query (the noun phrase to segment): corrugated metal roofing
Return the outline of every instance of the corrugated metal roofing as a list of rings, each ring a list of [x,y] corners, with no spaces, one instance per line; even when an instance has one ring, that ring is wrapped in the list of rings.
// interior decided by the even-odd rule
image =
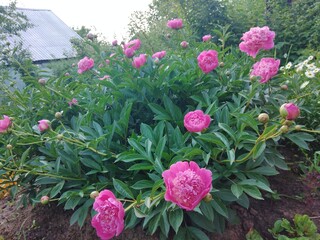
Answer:
[[[23,48],[28,50],[31,54],[32,61],[40,61],[62,59],[76,56],[76,53],[71,44],[70,41],[71,38],[81,38],[74,30],[69,27],[61,20],[50,10],[17,8],[17,11],[21,12],[26,15],[29,21],[34,27],[30,28],[25,31],[20,33],[20,37],[23,45]],[[14,37],[8,37],[7,40],[12,43],[19,41],[17,37],[13,36]]]

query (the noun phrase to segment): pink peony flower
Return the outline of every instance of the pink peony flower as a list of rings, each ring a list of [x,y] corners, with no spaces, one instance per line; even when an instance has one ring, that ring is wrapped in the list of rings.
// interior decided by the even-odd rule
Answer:
[[[111,77],[108,75],[106,75],[98,79],[101,80],[109,79]]]
[[[134,58],[132,63],[133,67],[138,68],[142,67],[146,62],[146,54],[140,54],[139,56]]]
[[[70,107],[73,105],[77,105],[78,103],[77,99],[74,98],[69,102],[68,103]]]
[[[165,170],[162,174],[165,183],[166,189],[165,195],[164,197],[166,201],[172,202],[176,204],[180,207],[184,209],[189,211],[193,210],[210,191],[212,187],[212,172],[204,168],[200,168],[195,162],[182,162],[180,161],[170,166],[170,170]]]
[[[94,64],[94,60],[90,58],[88,58],[87,56],[85,57],[78,62],[78,73],[81,74],[86,71],[87,71],[92,68],[93,68]]]
[[[186,41],[182,41],[180,44],[181,47],[183,48],[187,48],[189,45],[190,44]]]
[[[122,231],[123,231],[124,227],[124,216],[125,214],[123,206],[120,201],[118,201],[112,192],[108,190],[104,190],[99,193],[95,200],[93,204],[93,209],[98,212],[92,219],[91,224],[96,230],[97,234],[101,239],[106,240],[113,238],[115,236],[119,236]]]
[[[284,103],[280,108],[280,115],[288,120],[293,120],[297,118],[300,114],[300,110],[298,106],[297,106],[293,103]]]
[[[213,70],[219,65],[218,58],[218,52],[214,50],[207,50],[209,51],[204,51],[200,53],[201,54],[197,57],[198,63],[198,65],[204,73],[208,73]]]
[[[167,26],[172,29],[180,29],[184,26],[183,25],[182,19],[172,19],[174,20],[170,20],[167,22]]]
[[[9,117],[5,115],[3,115],[3,120],[0,120],[0,133],[5,133],[11,125],[11,121]]]
[[[38,128],[41,132],[46,130],[50,128],[50,121],[45,119],[38,121]]]
[[[210,116],[206,114],[204,114],[202,110],[196,110],[187,113],[184,118],[184,125],[186,129],[190,132],[200,132],[209,127],[211,120]]]
[[[110,64],[110,60],[108,59],[105,60],[105,61],[108,66]]]
[[[166,53],[166,51],[159,51],[161,52],[157,52],[152,55],[152,58],[156,58],[161,59],[164,57],[165,57]]]
[[[209,34],[210,35],[206,35],[202,37],[203,42],[206,42],[211,40],[212,36]]]
[[[273,58],[263,58],[258,62],[256,62],[253,66],[253,68],[250,74],[250,76],[259,76],[260,78],[260,83],[264,83],[268,82],[271,78],[277,74],[280,64],[280,60],[277,60]]]
[[[117,46],[118,44],[117,40],[113,40],[112,43],[113,46]]]
[[[134,56],[135,52],[136,51],[131,48],[128,48],[124,50],[124,53],[126,57],[130,58]]]
[[[255,58],[258,53],[260,49],[268,50],[273,48],[274,44],[275,32],[269,30],[269,27],[265,26],[261,28],[257,27],[251,28],[249,32],[244,33],[241,39],[242,40],[244,41],[239,44],[239,46],[240,50]]]
[[[130,48],[134,50],[134,51],[138,50],[141,46],[141,41],[139,39],[135,39],[128,42],[129,43],[124,44],[124,49],[126,49]]]

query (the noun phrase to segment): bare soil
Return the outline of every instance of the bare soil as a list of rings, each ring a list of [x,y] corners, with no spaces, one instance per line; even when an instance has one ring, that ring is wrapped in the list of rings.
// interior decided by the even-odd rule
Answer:
[[[275,191],[280,199],[276,199],[271,196],[265,195],[262,201],[251,199],[249,210],[236,205],[232,206],[237,212],[240,219],[240,224],[236,225],[228,225],[224,234],[211,234],[210,239],[215,240],[244,240],[246,235],[250,229],[254,228],[262,235],[265,240],[273,239],[267,229],[272,227],[275,221],[282,218],[292,219],[296,213],[309,215],[316,224],[320,231],[320,191],[312,194],[305,184],[298,167],[293,163],[303,160],[300,153],[295,153],[292,149],[284,152],[287,161],[291,165],[291,170],[287,171],[281,171],[279,175],[270,178],[271,189]],[[94,240],[98,239],[94,230],[91,226],[89,217],[81,230],[77,225],[69,226],[69,220],[72,214],[70,211],[64,211],[62,207],[51,204],[47,205],[28,206],[27,208],[16,208],[15,201],[8,198],[0,200],[0,240],[20,240],[24,239],[31,240]],[[137,228],[125,230],[117,239],[120,240],[153,240],[158,239],[157,235],[153,236],[147,235],[139,225]]]

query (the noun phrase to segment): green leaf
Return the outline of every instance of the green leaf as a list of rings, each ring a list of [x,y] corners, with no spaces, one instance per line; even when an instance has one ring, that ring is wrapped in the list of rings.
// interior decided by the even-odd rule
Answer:
[[[266,143],[264,142],[259,142],[255,147],[254,151],[253,152],[253,159],[257,159],[264,151],[266,147]]]
[[[220,128],[226,132],[233,140],[235,143],[236,141],[236,136],[234,132],[227,124],[223,123],[218,123],[219,128]]]
[[[214,132],[214,136],[215,134],[219,139],[220,140],[223,142],[224,146],[228,149],[230,149],[230,146],[229,141],[222,133],[218,132]]]
[[[63,179],[62,181],[52,188],[51,192],[50,193],[50,198],[54,198],[61,190],[63,187],[65,183],[65,182]]]
[[[202,134],[196,137],[198,139],[215,144],[221,147],[225,147],[225,145],[221,140],[221,139],[211,133],[206,133],[208,134]]]
[[[218,213],[226,218],[228,218],[228,211],[225,205],[219,198],[216,198],[214,199],[210,202],[213,207]]]
[[[118,180],[114,178],[113,179],[113,184],[116,191],[124,197],[127,198],[134,199],[134,195],[133,194],[129,188],[125,183],[120,180]]]
[[[154,118],[154,120],[171,120],[171,118],[169,114],[168,114],[166,110],[157,104],[153,103],[151,103],[148,105],[150,108],[156,115]]]
[[[169,222],[172,227],[177,234],[178,232],[180,227],[183,221],[183,212],[180,208],[178,209],[177,209],[173,211],[169,212]]]
[[[102,171],[102,166],[93,159],[91,158],[85,158],[81,157],[80,160],[83,165],[90,168],[95,170]]]
[[[244,192],[248,194],[250,196],[256,199],[263,200],[261,193],[257,187],[255,186],[244,185],[243,188]]]
[[[153,181],[145,180],[142,180],[138,181],[133,185],[130,187],[136,190],[140,190],[148,188],[152,188],[154,183]]]
[[[135,207],[134,208],[134,212],[136,217],[139,218],[145,218],[147,215],[139,209]]]
[[[266,176],[270,176],[277,175],[279,172],[273,167],[266,166],[262,166],[257,168],[256,168],[249,171],[248,172],[261,174]]]
[[[161,159],[163,151],[165,147],[167,139],[165,135],[164,137],[162,137],[158,143],[158,144],[155,151],[155,156],[156,156],[160,159]]]
[[[141,170],[149,170],[153,169],[153,165],[149,165],[151,164],[147,162],[148,163],[142,163],[136,164],[132,166],[128,169],[128,171]]]
[[[87,216],[89,208],[90,207],[92,206],[94,200],[92,199],[90,199],[86,201],[83,206],[76,210],[71,217],[70,221],[70,225],[73,225],[76,221],[80,227],[82,227]]]
[[[129,153],[125,152],[123,153],[122,153],[118,155],[116,161],[114,162],[118,162],[120,161],[128,163],[129,162],[133,162],[137,160],[146,160],[149,158],[147,157],[137,153]]]
[[[244,186],[242,185],[247,185],[259,187],[261,189],[267,191],[271,193],[273,193],[273,192],[270,188],[269,186],[268,186],[264,183],[255,179],[245,179],[247,180],[243,180],[238,183],[238,184]]]
[[[142,155],[147,158],[148,158],[148,156],[146,152],[142,146],[136,139],[130,138],[129,140],[128,138],[128,143],[137,151]]]
[[[209,240],[208,236],[201,230],[195,227],[189,227],[187,228],[189,232],[190,231],[192,235],[195,238],[193,239],[204,240]]]
[[[70,196],[65,204],[64,208],[65,210],[74,209],[78,204],[82,198],[83,197],[81,197],[77,195],[73,195],[71,196]]]
[[[307,142],[310,142],[315,140],[313,136],[307,133],[289,133],[291,134],[286,134],[285,137],[289,139],[301,148],[308,150],[309,150],[309,148]]]
[[[232,184],[231,187],[231,192],[238,198],[242,195],[243,191],[243,189],[241,185],[237,184]]]

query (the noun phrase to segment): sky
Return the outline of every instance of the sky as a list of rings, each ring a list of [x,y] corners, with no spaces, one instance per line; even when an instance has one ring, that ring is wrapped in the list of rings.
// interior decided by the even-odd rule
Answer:
[[[64,22],[71,27],[79,28],[83,26],[93,29],[92,33],[101,33],[107,41],[111,41],[114,39],[120,40],[125,40],[127,31],[127,26],[129,22],[129,18],[130,14],[137,10],[147,10],[149,5],[153,0],[91,0],[87,1],[77,0],[17,0],[17,7],[25,8],[44,9],[49,9]],[[11,0],[0,0],[0,5],[8,5]]]

